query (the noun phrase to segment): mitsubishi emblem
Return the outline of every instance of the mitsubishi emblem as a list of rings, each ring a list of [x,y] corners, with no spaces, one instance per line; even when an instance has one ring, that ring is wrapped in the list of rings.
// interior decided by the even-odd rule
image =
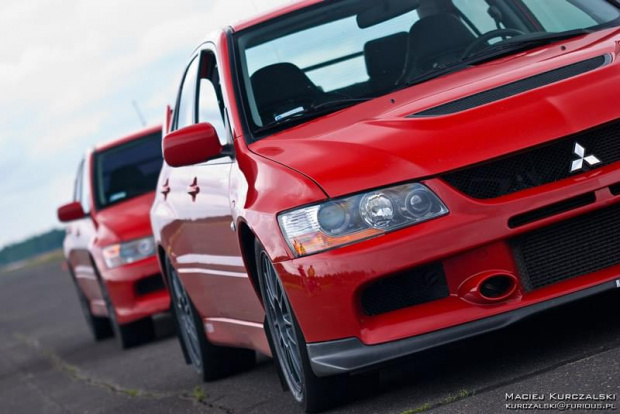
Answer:
[[[580,157],[572,162],[571,173],[582,170],[584,167],[584,162],[591,167],[601,163],[601,162],[595,155],[590,155],[586,156],[586,150],[583,146],[578,143],[575,143],[574,154]]]

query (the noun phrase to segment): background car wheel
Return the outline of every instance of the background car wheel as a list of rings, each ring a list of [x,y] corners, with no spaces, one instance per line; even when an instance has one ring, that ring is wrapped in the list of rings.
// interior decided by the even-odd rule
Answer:
[[[102,295],[108,312],[108,319],[113,331],[115,337],[121,349],[126,349],[152,341],[155,337],[155,331],[152,319],[148,318],[141,319],[137,321],[126,324],[119,324],[117,320],[114,306],[110,298],[107,288],[100,275],[97,272],[97,277],[101,290]]]
[[[260,291],[265,309],[265,330],[269,341],[273,356],[279,366],[280,372],[293,396],[306,412],[319,412],[333,407],[343,402],[347,394],[348,379],[346,375],[327,377],[317,377],[311,369],[306,347],[306,342],[299,326],[280,279],[270,259],[262,247],[256,242],[255,254],[259,276]]]
[[[166,264],[171,296],[171,305],[180,344],[187,363],[192,365],[203,381],[211,381],[249,369],[255,365],[256,357],[254,350],[217,346],[208,341],[202,320],[183,285],[176,271],[167,259]]]
[[[91,311],[89,302],[76,282],[72,272],[71,271],[73,281],[76,289],[81,308],[91,332],[95,340],[98,341],[112,337],[114,335],[110,322],[108,318],[94,316]]]

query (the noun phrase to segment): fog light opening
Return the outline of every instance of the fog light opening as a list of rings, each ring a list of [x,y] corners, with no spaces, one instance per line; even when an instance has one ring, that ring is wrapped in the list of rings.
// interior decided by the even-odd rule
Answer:
[[[484,280],[480,285],[479,292],[481,296],[487,299],[496,300],[507,297],[514,292],[516,285],[516,281],[512,277],[505,275],[497,275]]]

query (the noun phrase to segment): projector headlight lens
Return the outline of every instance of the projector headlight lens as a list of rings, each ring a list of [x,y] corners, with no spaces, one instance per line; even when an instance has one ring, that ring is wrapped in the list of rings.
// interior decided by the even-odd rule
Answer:
[[[441,200],[427,187],[418,183],[412,183],[334,200],[318,205],[301,208],[281,214],[278,218],[282,232],[293,252],[299,257],[319,252],[359,241],[391,231],[420,223],[448,214],[449,210]]]
[[[389,226],[395,215],[395,209],[393,204],[389,197],[386,194],[380,193],[378,194],[370,194],[363,197],[360,203],[360,215],[369,226],[381,228]]]

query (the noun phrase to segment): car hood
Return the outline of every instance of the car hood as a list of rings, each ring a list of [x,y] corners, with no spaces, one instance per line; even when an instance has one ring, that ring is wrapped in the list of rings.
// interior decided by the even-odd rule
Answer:
[[[331,197],[335,197],[400,182],[430,178],[446,172],[479,163],[565,136],[620,118],[620,107],[615,104],[620,88],[620,65],[617,61],[620,54],[620,30],[610,29],[568,41],[517,54],[458,72],[348,108],[287,130],[251,144],[250,149],[257,154],[287,166],[311,178]],[[602,55],[607,57],[608,64],[603,67],[485,105],[444,116],[407,117],[421,111]]]
[[[111,206],[96,213],[95,218],[98,225],[99,241],[102,244],[108,244],[132,240],[152,235],[152,231],[150,219],[150,210],[154,200],[155,192],[151,192]]]

